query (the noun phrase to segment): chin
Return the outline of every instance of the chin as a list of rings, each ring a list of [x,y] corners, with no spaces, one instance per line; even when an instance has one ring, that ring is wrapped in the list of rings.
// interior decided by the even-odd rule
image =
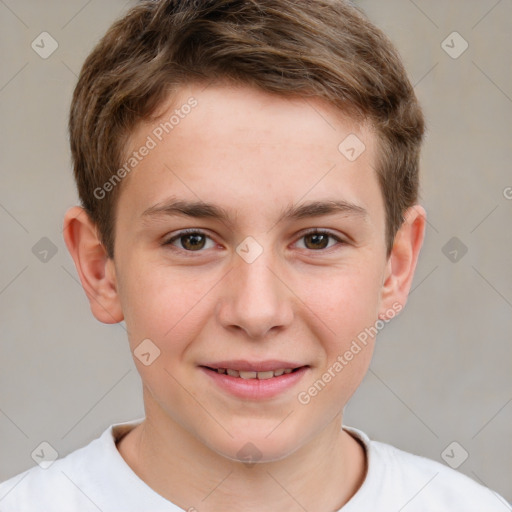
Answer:
[[[237,431],[228,429],[233,436],[232,438],[227,435],[223,435],[222,438],[213,439],[210,437],[205,444],[216,453],[230,460],[244,463],[252,467],[255,463],[262,463],[279,461],[289,456],[302,446],[305,441],[302,436],[298,436],[298,429],[287,429],[280,426],[276,427],[279,423],[273,422],[272,426],[263,428],[262,426],[242,429]]]

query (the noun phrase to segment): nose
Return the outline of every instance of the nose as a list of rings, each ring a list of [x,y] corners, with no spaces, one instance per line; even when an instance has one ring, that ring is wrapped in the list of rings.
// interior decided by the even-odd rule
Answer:
[[[265,250],[255,261],[249,263],[236,255],[232,270],[226,277],[222,293],[216,308],[217,317],[223,327],[230,330],[244,331],[247,337],[255,340],[265,338],[272,331],[279,332],[291,324],[293,317],[293,294],[284,282],[271,255]]]

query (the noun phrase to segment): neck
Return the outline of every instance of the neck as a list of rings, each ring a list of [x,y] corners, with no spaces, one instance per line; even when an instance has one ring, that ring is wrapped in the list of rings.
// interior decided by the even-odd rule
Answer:
[[[320,434],[286,458],[281,460],[250,465],[228,459],[209,448],[171,419],[162,410],[146,411],[146,419],[119,442],[118,450],[135,473],[157,493],[185,510],[204,512],[223,510],[243,510],[249,512],[265,510],[269,512],[314,510],[320,512],[338,510],[353,496],[364,480],[366,461],[364,449],[354,438],[342,429],[342,414],[337,415]]]

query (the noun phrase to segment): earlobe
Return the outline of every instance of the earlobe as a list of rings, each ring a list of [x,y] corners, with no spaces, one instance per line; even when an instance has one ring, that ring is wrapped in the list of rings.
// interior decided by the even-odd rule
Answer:
[[[92,313],[99,321],[109,324],[117,323],[123,320],[123,316],[116,283],[115,268],[98,236],[96,227],[85,210],[79,207],[73,207],[67,211],[64,220],[63,236],[69,252],[73,259],[81,282],[90,304]]]
[[[387,311],[405,307],[424,238],[426,222],[426,213],[423,207],[419,205],[415,205],[407,210],[404,216],[405,220],[396,235],[391,253],[387,263],[386,274],[381,293],[381,307],[379,313],[379,318],[387,318]]]

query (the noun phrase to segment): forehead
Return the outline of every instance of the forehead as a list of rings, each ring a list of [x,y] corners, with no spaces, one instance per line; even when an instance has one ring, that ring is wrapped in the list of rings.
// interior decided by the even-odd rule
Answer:
[[[242,214],[244,210],[254,215],[254,210],[264,214],[275,205],[282,214],[282,205],[325,198],[344,200],[378,214],[383,205],[374,167],[376,138],[370,126],[358,124],[319,98],[287,97],[263,92],[250,87],[237,87],[230,85],[191,85],[181,89],[160,107],[158,120],[138,125],[130,139],[127,157],[150,140],[152,148],[126,180],[120,202],[129,203],[134,217],[140,217],[149,208],[160,203],[170,196],[217,204],[229,213],[230,208]]]

